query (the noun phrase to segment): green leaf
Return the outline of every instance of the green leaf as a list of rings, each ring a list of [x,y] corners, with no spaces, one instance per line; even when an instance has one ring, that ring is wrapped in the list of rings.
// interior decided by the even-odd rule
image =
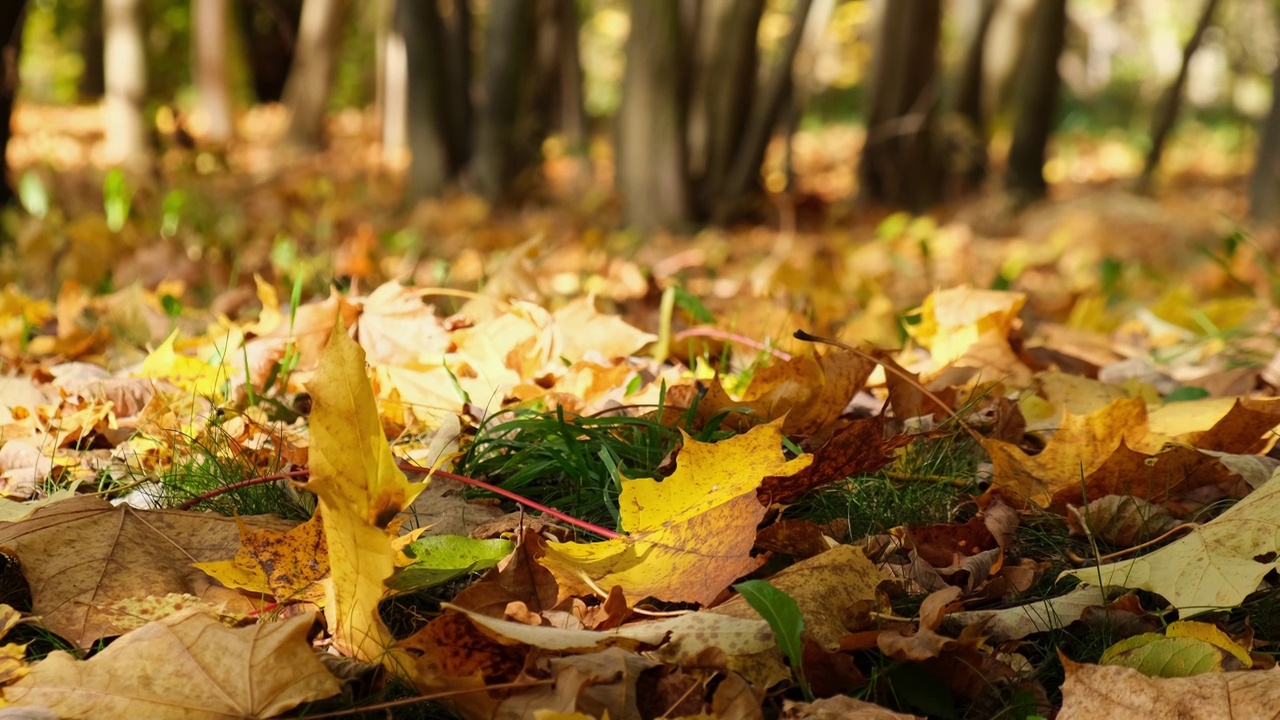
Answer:
[[[789,595],[763,580],[748,580],[733,586],[753,609],[767,622],[774,634],[779,648],[787,658],[797,678],[797,682],[806,699],[812,701],[813,696],[803,674],[803,641],[804,619],[795,600]]]
[[[404,548],[404,553],[414,559],[413,563],[398,570],[387,582],[387,586],[395,591],[410,592],[437,586],[458,577],[492,567],[510,554],[514,548],[514,543],[504,539],[476,539],[455,535],[440,535],[421,538]]]
[[[1191,386],[1184,386],[1175,390],[1165,397],[1165,402],[1168,403],[1196,400],[1205,398],[1209,396],[1209,392],[1203,388]]]

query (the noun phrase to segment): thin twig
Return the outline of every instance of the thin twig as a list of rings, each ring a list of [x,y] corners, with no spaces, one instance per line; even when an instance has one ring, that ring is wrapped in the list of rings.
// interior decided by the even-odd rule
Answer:
[[[404,461],[397,461],[397,466],[404,471],[423,473],[429,476],[439,476],[488,491],[511,500],[525,507],[536,510],[565,523],[608,539],[619,537],[620,533],[586,522],[502,488],[482,481],[445,471],[435,470]],[[302,469],[288,472],[256,477],[223,486],[189,499],[178,506],[178,510],[189,510],[200,503],[238,489],[285,479],[295,479],[309,475],[309,469]]]
[[[752,338],[711,327],[694,327],[679,332],[672,339],[672,344],[676,344],[690,337],[707,337],[741,345],[763,352],[768,352],[776,358],[785,361],[793,359],[791,355]]]
[[[1157,537],[1129,548],[1096,557],[1096,562],[1100,564],[1116,559],[1162,542],[1171,536],[1186,530],[1200,528],[1198,523],[1184,523],[1174,527]],[[1078,566],[1083,566],[1091,560],[1084,558],[1068,550],[1066,554],[1070,560]]]

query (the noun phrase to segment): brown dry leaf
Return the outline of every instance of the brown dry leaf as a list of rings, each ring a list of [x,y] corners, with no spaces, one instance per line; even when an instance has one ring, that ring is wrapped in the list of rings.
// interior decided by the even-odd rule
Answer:
[[[812,451],[813,461],[809,466],[787,476],[770,476],[765,478],[758,493],[762,503],[770,504],[788,502],[814,489],[855,476],[874,473],[893,462],[892,451],[908,443],[911,439],[905,435],[888,440],[884,439],[885,425],[883,417],[875,416],[870,418],[854,420],[838,431],[822,446]]]
[[[652,479],[623,479],[619,503],[621,524],[629,534],[598,543],[551,543],[540,562],[557,577],[561,600],[574,595],[604,595],[615,585],[621,586],[630,606],[649,596],[667,601],[709,604],[735,580],[757,568],[761,560],[750,556],[757,526],[766,511],[757,499],[757,491],[765,475],[788,475],[808,466],[811,457],[806,455],[787,461],[781,449],[780,420],[716,443],[702,443],[685,435],[674,474],[660,482]]]
[[[785,700],[783,716],[784,720],[925,720],[919,716],[898,713],[877,705],[844,695],[834,697],[822,698],[809,703]]]
[[[1106,595],[1097,587],[1081,586],[1065,595],[1049,599],[996,610],[978,610],[954,612],[947,616],[945,623],[948,627],[956,626],[965,627],[978,623],[984,623],[983,630],[995,643],[1024,638],[1032,634],[1060,629],[1077,620],[1090,608],[1106,607]]]
[[[1126,398],[1114,401],[1097,412],[1084,416],[1065,413],[1061,426],[1038,455],[1031,456],[1012,444],[994,440],[984,440],[983,445],[990,455],[993,463],[992,485],[983,498],[988,501],[998,495],[1017,507],[1032,503],[1041,507],[1049,507],[1056,493],[1079,485],[1082,480],[1105,462],[1124,441],[1136,442],[1147,434],[1145,401],[1138,398]]]
[[[1063,685],[1063,705],[1057,720],[1132,720],[1137,716],[1149,720],[1218,720],[1225,717],[1234,720],[1274,720],[1280,701],[1280,669],[1211,673],[1185,678],[1149,678],[1130,668],[1075,663],[1064,657],[1062,662],[1067,673]]]
[[[35,492],[36,487],[53,471],[53,462],[41,452],[39,448],[29,441],[13,439],[3,443],[0,447],[0,497],[24,500],[30,498]]]
[[[208,514],[179,511],[141,511],[128,506],[114,507],[103,499],[83,495],[39,509],[29,518],[15,523],[0,523],[0,549],[19,558],[24,575],[33,590],[33,610],[45,627],[82,649],[102,638],[113,636],[124,630],[112,606],[120,601],[179,593],[199,594],[200,579],[205,576],[191,564],[231,556],[239,544],[235,519]],[[242,519],[247,525],[281,530],[291,524],[272,518],[253,517]]]
[[[825,428],[837,419],[857,391],[861,389],[875,367],[874,362],[857,353],[841,350],[821,356],[805,355],[758,370],[742,400],[733,400],[717,379],[707,383],[706,392],[697,403],[697,415],[700,423],[725,411],[736,409],[743,411],[731,413],[723,422],[728,426],[741,431],[761,422],[770,422],[786,416],[782,434],[789,436],[809,436]],[[680,402],[678,393],[674,401]]]
[[[198,610],[188,610],[128,633],[87,661],[77,661],[69,654],[58,650],[32,667],[29,675],[4,691],[5,700],[21,706],[48,706],[64,719],[138,718],[184,720],[273,717],[298,705],[335,695],[341,686],[319,661],[306,640],[315,618],[309,613],[287,621],[233,629],[222,624],[214,615]]]
[[[547,650],[560,652],[617,646],[633,649],[640,645],[659,646],[648,655],[667,664],[704,667],[738,672],[757,688],[767,688],[792,676],[784,664],[774,636],[767,623],[757,617],[743,618],[703,611],[687,613],[666,619],[626,624],[609,631],[571,630],[506,621],[466,612],[471,622],[498,637]]]
[[[1280,509],[1280,473],[1271,480],[1217,517],[1153,552],[1144,556],[1064,573],[1085,583],[1143,589],[1160,594],[1178,609],[1228,607],[1237,605],[1248,595],[1256,590],[1264,577],[1275,569],[1280,540],[1275,521]]]
[[[554,685],[511,696],[500,704],[493,718],[515,720],[531,717],[537,710],[550,710],[561,713],[581,712],[590,717],[638,720],[642,717],[639,707],[637,681],[642,673],[657,666],[656,662],[619,648],[609,648],[599,652],[547,660],[545,671],[554,681]]]
[[[1116,547],[1131,547],[1153,539],[1179,524],[1164,508],[1132,496],[1108,495],[1093,501],[1083,508],[1068,504],[1067,523],[1073,535],[1092,536]]]
[[[467,501],[463,495],[466,485],[444,477],[433,477],[426,487],[402,513],[401,534],[419,528],[425,528],[423,535],[453,535],[470,536],[473,530],[503,515],[502,509],[491,503]]]
[[[810,520],[784,518],[765,527],[757,533],[755,550],[780,553],[801,559],[813,557],[828,550],[831,546],[821,526]]]
[[[796,563],[769,578],[769,583],[795,600],[805,621],[805,633],[826,650],[837,650],[843,637],[850,632],[863,629],[852,624],[860,611],[880,606],[881,599],[877,592],[879,584],[890,577],[878,571],[858,546],[840,545],[819,555]],[[757,618],[761,616],[739,595],[705,612],[743,618]]]
[[[957,587],[947,587],[930,594],[921,605],[919,625],[916,632],[909,634],[900,630],[884,630],[877,636],[877,644],[881,652],[900,661],[921,661],[937,658],[946,650],[956,647],[958,640],[937,634],[937,630],[949,612],[959,606],[956,602],[962,591]]]
[[[1205,505],[1223,498],[1240,498],[1249,492],[1250,486],[1217,457],[1184,445],[1169,445],[1153,456],[1130,449],[1126,440],[1108,458],[1081,481],[1056,490],[1048,507],[1063,514],[1070,505],[1082,506],[1110,495],[1127,495],[1147,500],[1166,507],[1180,515],[1186,515]]]
[[[523,528],[515,551],[496,567],[489,570],[482,580],[463,589],[454,599],[454,604],[464,609],[497,618],[505,618],[507,606],[516,601],[532,612],[541,613],[551,610],[558,602],[559,587],[553,574],[539,562],[546,552],[547,541],[535,528]]]
[[[1167,442],[1183,443],[1205,450],[1239,454],[1263,454],[1275,443],[1276,435],[1271,432],[1280,422],[1280,398],[1261,399],[1207,398],[1199,400],[1167,404],[1151,412],[1148,419],[1149,435],[1133,446],[1137,450],[1154,453]]]

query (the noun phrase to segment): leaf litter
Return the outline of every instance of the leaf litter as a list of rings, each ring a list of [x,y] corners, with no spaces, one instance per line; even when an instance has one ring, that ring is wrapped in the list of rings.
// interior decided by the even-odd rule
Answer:
[[[340,659],[381,685],[435,698],[463,718],[523,717],[537,710],[581,717],[738,716],[983,717],[1010,703],[1060,717],[1110,717],[1134,697],[1149,711],[1247,717],[1272,704],[1276,548],[1276,344],[1264,302],[1185,287],[1110,304],[1083,290],[1063,312],[1046,311],[1046,295],[876,277],[881,259],[926,261],[892,238],[856,251],[862,271],[840,280],[844,306],[789,307],[747,289],[762,282],[729,259],[715,278],[653,261],[676,255],[669,238],[566,277],[568,250],[522,245],[491,267],[481,293],[399,281],[313,292],[297,303],[261,276],[212,313],[162,300],[191,296],[179,283],[93,294],[68,281],[52,302],[5,289],[0,344],[7,372],[0,401],[0,543],[15,590],[0,659],[5,702],[69,717],[258,717],[361,709],[379,696],[341,676]],[[446,481],[475,444],[522,464],[530,444],[545,450],[516,495],[536,490],[558,500],[548,512],[473,487],[504,482],[504,473]],[[785,593],[801,643],[782,640],[732,585],[750,577]],[[623,455],[586,424],[596,417],[628,418],[646,452]],[[204,511],[228,496],[247,509],[253,492],[286,518]],[[712,233],[689,242],[707,265],[731,238]],[[920,499],[912,516],[874,515],[883,502],[908,503]],[[346,250],[378,256],[384,250],[353,231]],[[771,278],[779,289],[804,272],[800,259]],[[829,344],[795,339],[793,332],[835,329]],[[349,264],[372,282],[385,257]],[[680,288],[685,306],[655,301],[668,288]],[[853,314],[860,331],[839,330],[831,318]],[[555,475],[576,485],[538,488],[538,478]],[[901,351],[860,345],[875,336]],[[801,678],[817,699],[802,703]]]

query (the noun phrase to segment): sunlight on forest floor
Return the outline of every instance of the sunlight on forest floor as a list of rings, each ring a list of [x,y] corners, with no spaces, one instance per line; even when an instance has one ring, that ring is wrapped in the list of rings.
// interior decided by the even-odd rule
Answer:
[[[855,163],[862,141],[862,130],[842,125],[798,133],[794,142],[795,193],[774,193],[755,212],[759,224],[704,230],[691,237],[662,235],[647,241],[617,230],[618,206],[607,182],[612,173],[610,152],[603,140],[592,147],[593,179],[582,184],[573,158],[551,142],[540,177],[525,180],[523,209],[492,212],[480,199],[460,194],[404,211],[399,206],[401,170],[388,168],[374,115],[349,110],[330,119],[330,148],[313,155],[289,155],[279,148],[284,119],[278,106],[258,107],[241,117],[238,142],[224,149],[200,142],[199,123],[162,111],[159,170],[129,180],[130,221],[116,233],[105,225],[99,156],[102,134],[97,107],[57,108],[20,106],[10,156],[24,193],[45,192],[49,213],[20,220],[18,257],[0,263],[0,281],[21,277],[30,291],[52,293],[63,278],[101,289],[174,281],[200,298],[240,296],[258,273],[284,284],[299,278],[311,292],[323,293],[330,277],[349,277],[366,284],[397,277],[422,285],[467,288],[499,275],[521,295],[554,299],[590,292],[623,304],[642,300],[670,278],[733,315],[752,319],[769,335],[801,316],[830,331],[857,317],[856,332],[887,343],[895,331],[885,310],[911,308],[933,289],[963,284],[1027,291],[1032,312],[1045,319],[1066,320],[1084,299],[1123,284],[1125,301],[1149,301],[1171,290],[1164,281],[1180,272],[1179,289],[1198,297],[1267,288],[1269,264],[1256,262],[1272,238],[1224,254],[1222,247],[1246,212],[1243,177],[1250,157],[1234,134],[1195,128],[1183,133],[1166,154],[1166,179],[1153,198],[1128,193],[1126,184],[1141,162],[1140,151],[1119,136],[1064,136],[1046,170],[1055,179],[1050,200],[1015,214],[997,191],[954,201],[922,220],[855,203]],[[766,186],[785,185],[784,147],[775,142],[764,167]],[[999,178],[1003,144],[996,138],[993,176]],[[505,261],[494,261],[493,252],[518,247]]]

